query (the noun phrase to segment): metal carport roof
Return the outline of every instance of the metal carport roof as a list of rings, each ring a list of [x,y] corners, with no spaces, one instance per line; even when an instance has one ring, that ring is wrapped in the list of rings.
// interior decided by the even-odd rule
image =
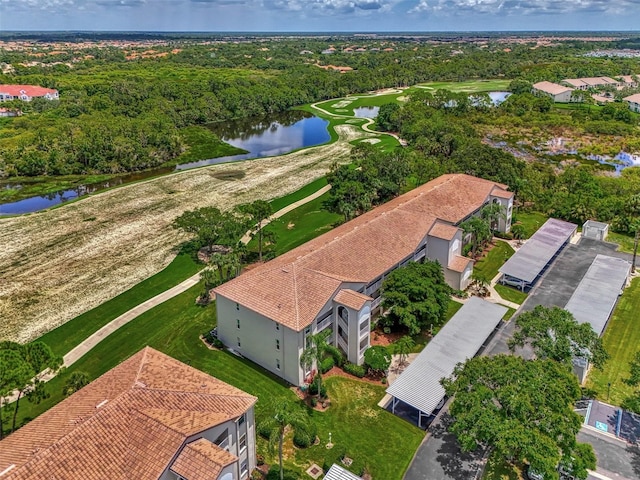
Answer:
[[[551,260],[576,231],[577,225],[556,219],[548,219],[543,226],[538,229],[534,234],[499,270],[500,273],[522,280],[529,284],[533,282]]]
[[[457,364],[475,356],[483,344],[507,311],[506,307],[488,302],[476,297],[471,297],[455,315],[450,319],[399,377],[385,391],[393,397],[400,400],[424,413],[430,414],[446,394],[440,383],[440,379],[451,375]]]
[[[362,480],[361,477],[357,476],[349,471],[334,463],[324,477],[324,480]]]
[[[564,308],[572,313],[579,323],[590,323],[597,335],[602,335],[614,307],[630,272],[631,264],[626,260],[619,258],[598,254]]]

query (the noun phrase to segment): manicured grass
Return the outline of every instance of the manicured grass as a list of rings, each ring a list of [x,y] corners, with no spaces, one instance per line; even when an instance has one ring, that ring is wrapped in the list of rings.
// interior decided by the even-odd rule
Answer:
[[[75,318],[37,339],[49,345],[56,354],[64,355],[103,326],[127,311],[145,301],[174,286],[193,275],[201,268],[189,254],[179,254],[165,269],[99,306]]]
[[[225,156],[247,153],[247,151],[228,144],[219,139],[212,131],[205,127],[201,126],[188,126],[179,131],[188,147],[186,151],[176,158],[171,161],[170,164],[179,164],[220,157]]]
[[[509,310],[504,314],[504,315],[502,318],[503,321],[508,322],[512,317],[515,313],[517,311],[513,308],[504,306]]]
[[[489,458],[482,477],[482,480],[521,480],[525,478],[521,470],[514,466],[506,463],[498,459],[496,455],[492,454]]]
[[[634,237],[632,236],[617,233],[613,232],[609,232],[605,241],[609,242],[614,243],[619,245],[619,251],[621,251],[629,253],[633,253],[634,245]]]
[[[629,375],[629,363],[636,352],[640,350],[640,278],[635,278],[630,286],[625,290],[616,307],[605,332],[603,339],[604,346],[610,356],[602,372],[592,368],[587,381],[587,387],[596,391],[599,399],[615,405],[620,405],[622,401],[633,393],[634,389],[623,382]],[[610,394],[608,399],[608,383],[611,383]]]
[[[512,247],[506,242],[498,240],[494,240],[496,245],[490,250],[486,256],[476,262],[474,266],[474,275],[490,281],[498,274],[498,269],[515,253]]]
[[[524,226],[525,234],[525,238],[529,238],[546,222],[549,217],[547,215],[537,212],[525,212],[519,211],[515,216],[518,221],[513,223],[519,223]]]
[[[494,91],[507,91],[512,80],[494,79],[492,80],[475,80],[460,82],[432,82],[421,84],[418,87],[435,90],[442,89],[448,90],[454,92],[459,92],[472,93]]]
[[[300,189],[288,195],[274,199],[269,202],[275,212],[295,202],[303,199],[319,190],[323,187],[327,185],[327,181],[326,177],[322,177],[306,185]]]
[[[424,437],[424,432],[406,421],[376,406],[385,393],[385,386],[377,386],[339,377],[332,377],[325,380],[332,406],[325,412],[311,411],[312,419],[318,427],[319,444],[306,449],[296,450],[294,456],[296,464],[309,465],[312,461],[322,466],[324,458],[333,452],[325,447],[331,432],[333,447],[345,446],[348,457],[353,459],[353,467],[362,464],[374,479],[400,480],[409,464],[415,451]]]
[[[292,249],[310,240],[331,229],[335,223],[340,221],[343,217],[341,215],[329,212],[322,206],[328,197],[328,194],[324,194],[316,199],[299,207],[271,223],[264,230],[272,232],[276,235],[275,254],[279,255]],[[249,249],[255,249],[257,239],[254,238],[249,244]]]
[[[527,298],[528,294],[522,292],[506,285],[496,284],[495,289],[502,299],[519,304],[522,304]]]

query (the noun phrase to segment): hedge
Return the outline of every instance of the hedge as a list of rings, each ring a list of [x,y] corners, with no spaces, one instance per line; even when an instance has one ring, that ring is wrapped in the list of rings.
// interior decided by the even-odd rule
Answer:
[[[330,356],[326,358],[322,361],[320,366],[320,370],[323,374],[327,372],[333,368],[335,364],[334,358]]]
[[[346,363],[345,363],[343,367],[344,371],[357,377],[362,378],[365,376],[366,372],[364,366],[362,366],[354,364],[348,362]]]

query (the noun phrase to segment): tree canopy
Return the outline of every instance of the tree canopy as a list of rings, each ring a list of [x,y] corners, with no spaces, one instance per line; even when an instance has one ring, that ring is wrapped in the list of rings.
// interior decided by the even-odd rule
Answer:
[[[365,366],[366,365],[375,372],[386,372],[391,364],[392,358],[391,354],[386,346],[380,345],[370,346],[365,352],[364,357]]]
[[[601,370],[608,358],[601,339],[588,323],[579,324],[571,313],[558,307],[547,307],[539,305],[532,310],[519,315],[516,320],[517,330],[508,342],[510,350],[530,344],[538,358],[553,360],[572,368],[572,358],[582,358]]]
[[[207,246],[210,252],[215,244],[231,248],[236,247],[240,239],[249,226],[246,219],[230,211],[226,212],[221,212],[217,207],[203,207],[198,209],[185,212],[176,218],[173,223],[174,228],[178,229],[190,234],[193,234],[199,246]]]
[[[442,380],[447,396],[455,396],[451,405],[450,412],[454,420],[450,430],[456,435],[464,451],[471,451],[480,446],[491,446],[502,461],[519,464],[529,463],[534,470],[544,475],[544,479],[558,479],[557,467],[561,460],[574,466],[574,475],[583,479],[587,476],[586,468],[595,469],[595,456],[590,446],[578,445],[575,438],[582,424],[582,418],[572,410],[574,402],[580,398],[581,390],[575,375],[558,363],[551,360],[527,360],[511,355],[499,355],[492,357],[477,357],[457,366],[452,376]]]
[[[395,270],[388,275],[382,285],[383,308],[388,311],[385,321],[393,326],[407,328],[410,334],[415,334],[431,326],[438,326],[444,322],[450,298],[451,289],[445,282],[442,268],[438,262],[427,261],[423,263],[411,262],[405,266]]]

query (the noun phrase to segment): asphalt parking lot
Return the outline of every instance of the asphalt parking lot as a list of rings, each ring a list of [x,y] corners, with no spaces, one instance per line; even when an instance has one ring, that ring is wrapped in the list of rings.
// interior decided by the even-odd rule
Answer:
[[[622,258],[631,261],[631,255],[616,251],[617,245],[590,239],[581,238],[577,245],[571,244],[567,245],[531,292],[520,311],[529,311],[539,305],[564,307],[569,300],[595,258],[599,254]]]

